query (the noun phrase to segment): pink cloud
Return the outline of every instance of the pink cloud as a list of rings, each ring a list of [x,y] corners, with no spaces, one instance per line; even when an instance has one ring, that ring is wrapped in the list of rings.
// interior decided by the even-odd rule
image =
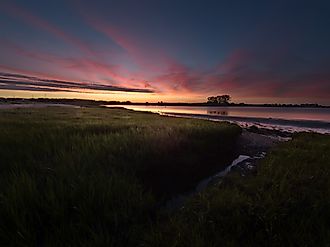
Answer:
[[[104,35],[122,49],[124,54],[142,70],[151,72],[156,73],[162,72],[168,64],[168,60],[171,60],[167,53],[158,47],[154,47],[149,41],[144,39],[140,36],[136,37],[133,33],[115,23],[111,23],[103,19],[96,14],[78,1],[74,1],[75,6],[79,11],[79,12],[88,26],[100,33]]]
[[[151,85],[146,83],[144,79],[142,75],[135,74],[134,78],[130,77],[129,71],[126,71],[125,68],[121,68],[121,66],[108,64],[98,60],[89,58],[77,58],[71,57],[67,58],[61,57],[57,55],[52,54],[43,52],[27,50],[20,46],[12,42],[6,41],[1,41],[0,43],[7,48],[12,50],[12,52],[18,55],[46,62],[51,64],[55,71],[62,71],[58,74],[68,74],[68,80],[73,73],[81,75],[80,80],[90,80],[107,82],[113,85],[128,87],[132,86],[134,87],[147,88]],[[107,80],[100,80],[100,77],[107,78]],[[23,72],[25,75],[26,73],[24,70]]]

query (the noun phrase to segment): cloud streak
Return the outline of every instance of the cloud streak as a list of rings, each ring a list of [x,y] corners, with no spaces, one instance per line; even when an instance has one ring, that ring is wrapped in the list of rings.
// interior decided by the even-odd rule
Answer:
[[[129,71],[125,71],[120,65],[115,65],[106,63],[101,60],[83,57],[75,58],[77,57],[63,57],[53,54],[37,51],[27,50],[13,42],[11,42],[4,40],[0,40],[0,44],[5,47],[9,50],[14,54],[41,62],[45,62],[61,69],[63,74],[63,70],[80,74],[83,79],[87,78],[95,80],[99,76],[106,78],[114,85],[125,87],[140,87],[145,88],[147,87],[152,88],[147,84],[141,79],[135,79],[129,76]],[[141,78],[144,76],[136,75],[135,77]],[[126,76],[121,75],[125,74]]]
[[[96,93],[107,92],[125,92],[148,93],[152,93],[154,92],[148,89],[130,88],[120,87],[98,83],[87,83],[68,81],[49,79],[42,78],[20,74],[14,74],[10,73],[0,72],[0,89],[15,90],[37,91],[52,92],[79,92],[77,93],[86,92],[91,92]]]

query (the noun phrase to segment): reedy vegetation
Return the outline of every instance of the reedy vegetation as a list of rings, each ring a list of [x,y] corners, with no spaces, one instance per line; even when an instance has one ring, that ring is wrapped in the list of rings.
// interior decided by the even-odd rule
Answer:
[[[162,217],[159,224],[146,238],[147,246],[188,246],[192,247],[203,246],[329,246],[330,238],[330,136],[306,133],[295,135],[292,141],[282,144],[276,148],[259,164],[256,174],[243,177],[238,172],[234,172],[224,179],[219,186],[212,187],[191,199],[184,207],[173,215],[166,215]]]
[[[161,202],[169,196],[189,189],[200,179],[228,163],[232,159],[236,139],[240,133],[240,128],[234,125],[184,119],[177,119],[117,109],[87,108],[76,109],[54,107],[43,109],[27,109],[1,110],[0,115],[0,244],[4,246],[10,245],[15,246],[86,246],[90,245],[125,246],[135,246],[142,241],[142,236],[149,231]]]
[[[0,246],[7,246],[223,246],[328,246],[330,241],[330,136],[303,133],[296,135],[293,140],[275,147],[259,165],[255,173],[242,178],[239,172],[233,172],[220,183],[195,196],[182,208],[171,214],[162,211],[159,206],[169,196],[192,188],[198,180],[218,170],[224,165],[230,163],[235,153],[235,142],[241,131],[239,127],[230,124],[186,119],[178,119],[117,109],[86,108],[76,109],[54,107],[45,109],[0,110]]]

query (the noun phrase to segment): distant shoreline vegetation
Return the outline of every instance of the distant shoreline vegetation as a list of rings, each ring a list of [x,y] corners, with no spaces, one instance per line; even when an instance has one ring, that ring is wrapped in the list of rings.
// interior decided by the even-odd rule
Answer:
[[[172,102],[174,103],[160,101],[155,103],[147,102],[116,101],[94,100],[79,99],[51,98],[0,98],[0,104],[14,104],[37,103],[44,103],[67,104],[83,106],[91,106],[114,105],[135,105],[158,106],[200,106],[217,107],[221,106],[236,107],[281,107],[310,108],[330,108],[330,106],[321,105],[316,103],[292,104],[267,103],[261,104],[257,104],[239,103],[229,102],[231,98],[229,95],[223,95],[219,96],[213,96],[209,97],[207,102],[188,103],[180,102]]]

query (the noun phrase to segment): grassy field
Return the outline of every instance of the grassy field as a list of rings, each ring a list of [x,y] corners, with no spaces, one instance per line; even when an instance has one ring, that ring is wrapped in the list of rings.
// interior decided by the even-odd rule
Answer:
[[[170,196],[190,189],[201,179],[228,165],[235,156],[236,141],[241,132],[240,128],[232,124],[164,117],[153,114],[118,109],[84,108],[76,109],[70,108],[53,107],[41,109],[0,110],[0,246],[185,246],[189,247],[216,246],[330,246],[330,136],[304,133],[295,135],[293,140],[276,146],[259,165],[255,173],[244,177],[234,171],[220,183],[193,197],[182,208],[170,213],[164,212],[160,205]]]
[[[330,136],[306,133],[295,135],[293,141],[282,144],[273,150],[259,165],[257,172],[254,176],[242,177],[237,173],[233,173],[218,186],[196,196],[182,209],[172,215],[163,215],[159,217],[158,224],[146,238],[146,246],[185,246],[189,247],[206,246],[330,246]]]
[[[70,108],[53,107],[41,109],[28,109],[0,110],[0,246],[137,246],[151,230],[157,219],[159,205],[170,196],[190,189],[201,179],[213,173],[229,163],[234,158],[236,140],[242,130],[236,125],[199,120],[177,119],[145,113],[140,113],[119,109],[85,108],[76,109]]]

